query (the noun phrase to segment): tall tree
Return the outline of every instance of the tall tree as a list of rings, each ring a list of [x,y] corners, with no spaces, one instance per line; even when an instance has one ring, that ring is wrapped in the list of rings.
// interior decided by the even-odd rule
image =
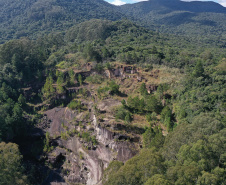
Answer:
[[[24,174],[23,176],[23,168],[22,170],[21,164],[22,156],[21,156],[17,145],[12,143],[9,143],[7,144],[1,141],[0,146],[0,185],[12,184],[19,185],[24,185],[28,184],[27,178]]]
[[[199,77],[203,75],[204,71],[203,65],[202,65],[201,61],[198,61],[194,69],[193,74],[194,77]]]

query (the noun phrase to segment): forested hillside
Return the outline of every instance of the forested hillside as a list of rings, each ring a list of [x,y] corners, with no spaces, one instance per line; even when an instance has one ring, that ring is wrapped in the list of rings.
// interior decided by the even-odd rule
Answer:
[[[53,0],[28,0],[18,1],[10,0],[6,1],[4,0],[0,0],[0,36],[1,34],[0,42],[7,40],[23,37],[29,36],[33,38],[37,38],[37,36],[45,34],[52,32],[60,31],[64,31],[74,25],[87,20],[95,18],[100,19],[117,20],[121,18],[122,14],[116,11],[114,6],[102,0],[59,0],[61,1]]]
[[[211,184],[220,185],[226,182],[225,168],[226,162],[226,133],[225,100],[226,53],[225,48],[217,43],[212,43],[190,39],[186,37],[161,34],[141,27],[129,21],[123,20],[119,21],[99,20],[95,19],[81,23],[62,33],[49,34],[34,40],[26,38],[8,41],[0,46],[0,137],[1,141],[0,150],[0,176],[3,184],[47,184],[51,182],[58,182],[88,184],[102,183],[108,185],[119,185],[200,184]]]
[[[191,37],[198,36],[210,37],[211,36],[222,36],[225,40],[225,32],[226,28],[225,24],[226,12],[226,8],[214,2],[185,2],[178,0],[151,0],[134,4],[130,4],[121,6],[120,8],[125,15],[147,27],[151,29],[156,29],[162,32],[169,33],[187,35]]]
[[[178,0],[153,0],[141,2],[133,4],[129,4],[118,7],[110,4],[102,0],[30,0],[19,1],[7,0],[9,1],[0,0],[0,43],[3,43],[8,40],[13,39],[17,39],[23,37],[36,38],[52,32],[64,32],[73,26],[86,20],[95,19],[117,20],[126,19],[133,20],[138,24],[154,31],[158,31],[163,33],[167,33],[185,35],[191,37],[195,37],[201,40],[207,39],[207,42],[223,42],[221,46],[225,47],[226,36],[225,35],[226,25],[225,21],[226,17],[226,8],[214,2],[185,2]]]

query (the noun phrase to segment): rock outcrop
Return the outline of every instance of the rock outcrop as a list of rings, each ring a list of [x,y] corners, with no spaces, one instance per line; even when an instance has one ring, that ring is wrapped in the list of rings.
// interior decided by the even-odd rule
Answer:
[[[43,121],[39,124],[39,128],[45,132],[49,133],[50,141],[46,155],[46,160],[53,168],[51,176],[46,179],[47,184],[56,184],[54,177],[62,179],[58,184],[73,184],[102,185],[101,180],[103,176],[104,169],[106,169],[111,161],[116,160],[124,162],[131,158],[138,153],[140,146],[140,137],[145,129],[134,126],[132,127],[116,121],[112,113],[116,107],[121,105],[120,97],[114,98],[110,93],[101,98],[97,96],[97,84],[84,84],[81,86],[75,85],[74,87],[66,87],[65,98],[60,97],[57,99],[62,99],[66,102],[70,102],[72,97],[77,94],[81,101],[81,105],[85,107],[81,112],[77,110],[71,110],[68,108],[56,108],[50,109],[44,113]],[[122,95],[129,94],[131,90],[137,87],[139,83],[145,81],[146,87],[149,93],[156,91],[158,86],[149,79],[157,79],[160,71],[158,70],[145,72],[135,66],[129,65],[117,65],[112,68],[99,72],[93,69],[91,65],[87,65],[83,71],[74,69],[74,73],[83,77],[101,75],[106,78],[117,80],[122,84]],[[79,94],[82,89],[86,89],[86,96]],[[144,79],[144,72],[146,75]]]
[[[48,154],[48,160],[56,170],[60,170],[60,174],[68,184],[73,183],[78,183],[90,185],[94,185],[96,184],[101,185],[101,178],[102,178],[104,169],[108,166],[111,161],[117,160],[125,162],[132,157],[138,152],[137,144],[132,142],[129,137],[113,131],[114,127],[105,127],[109,119],[100,124],[92,108],[92,105],[88,105],[90,112],[88,113],[89,117],[90,125],[86,124],[87,120],[82,120],[85,113],[80,113],[77,111],[73,111],[67,108],[56,108],[46,111],[46,116],[49,119],[48,124],[50,123],[46,130],[50,135],[52,139],[51,144],[55,148],[50,152]],[[98,144],[93,145],[83,139],[80,135],[86,131],[89,131],[93,137],[97,140]],[[107,112],[106,107],[107,102],[103,102],[99,107],[102,111]],[[62,138],[62,134],[68,133],[67,138]],[[118,105],[118,102],[111,102],[111,105]],[[84,126],[79,125],[78,122],[83,125]]]

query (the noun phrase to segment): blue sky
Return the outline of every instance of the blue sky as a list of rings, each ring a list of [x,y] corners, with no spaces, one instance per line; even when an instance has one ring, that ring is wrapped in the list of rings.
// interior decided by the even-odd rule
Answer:
[[[122,5],[128,3],[134,3],[142,1],[149,1],[147,0],[104,0],[115,5]],[[217,2],[222,5],[226,7],[226,0],[211,0]],[[195,0],[183,0],[186,1],[197,1]],[[211,1],[209,0],[198,0],[201,1]]]

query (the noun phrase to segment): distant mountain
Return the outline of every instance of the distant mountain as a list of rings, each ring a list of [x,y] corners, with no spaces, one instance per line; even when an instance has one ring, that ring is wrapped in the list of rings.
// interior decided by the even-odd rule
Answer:
[[[146,14],[150,12],[151,11],[155,11],[163,13],[169,13],[173,11],[186,11],[198,13],[206,12],[219,13],[226,13],[226,8],[217,3],[209,1],[205,2],[199,1],[187,2],[179,0],[151,0],[147,1],[144,1],[139,3],[131,4],[127,4],[120,7],[124,10],[127,10],[127,13],[131,13],[131,10],[135,8],[138,8],[137,11],[141,11],[144,14]]]
[[[16,0],[0,0],[0,44],[11,39],[15,39],[28,36],[32,38],[36,38],[41,35],[47,34],[53,32],[64,32],[73,26],[86,20],[95,19],[118,20],[125,18],[132,20],[145,27],[162,32],[194,36],[211,36],[216,35],[226,37],[226,8],[214,2],[185,2],[178,0],[153,0],[141,2],[133,4],[129,4],[118,7],[110,4],[102,0]]]
[[[21,0],[17,1],[13,0],[0,0],[0,29],[1,41],[16,38],[23,36],[31,36],[35,37],[38,35],[48,33],[54,31],[60,31],[65,30],[73,25],[93,18],[98,19],[119,20],[122,16],[122,14],[116,11],[115,6],[112,5],[102,0]]]
[[[119,8],[124,14],[136,21],[140,22],[145,26],[153,28],[157,28],[161,31],[165,32],[185,34],[193,35],[210,34],[225,34],[226,30],[226,8],[217,3],[213,2],[203,2],[199,1],[191,2],[186,2],[178,0],[151,0],[133,4],[127,4],[120,7]]]

